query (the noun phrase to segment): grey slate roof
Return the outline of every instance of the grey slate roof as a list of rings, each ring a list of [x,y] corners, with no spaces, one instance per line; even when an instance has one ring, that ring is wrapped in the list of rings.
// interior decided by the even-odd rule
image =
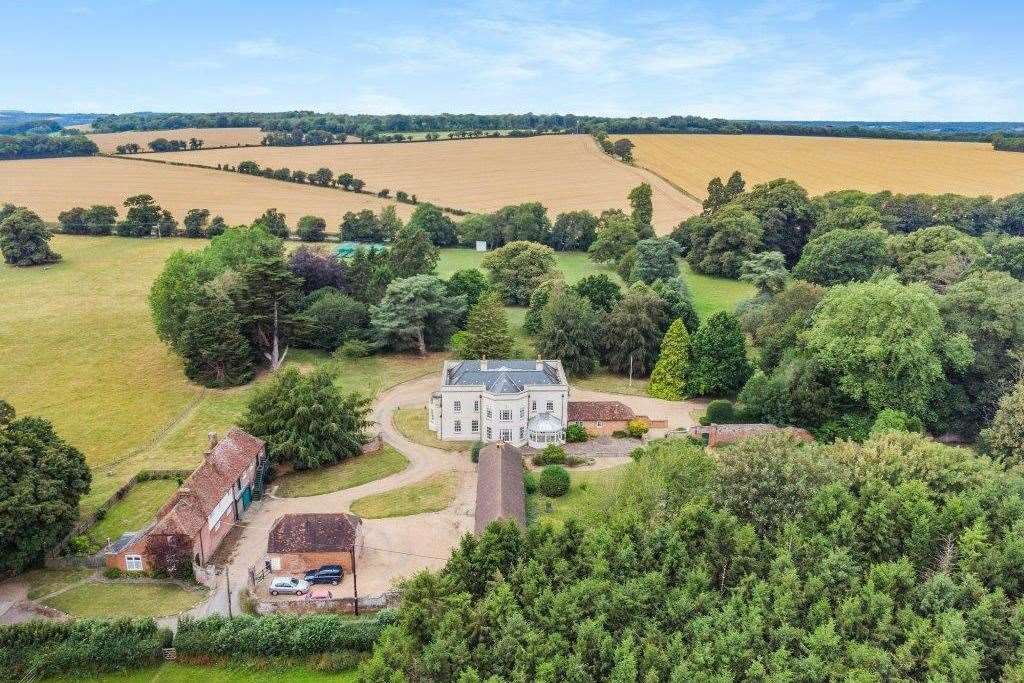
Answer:
[[[445,380],[445,386],[485,386],[487,391],[497,394],[510,394],[522,392],[527,385],[558,385],[562,383],[557,366],[547,361],[541,361],[541,370],[537,370],[537,361],[529,360],[486,360],[487,369],[481,369],[481,360],[465,360],[447,369]]]

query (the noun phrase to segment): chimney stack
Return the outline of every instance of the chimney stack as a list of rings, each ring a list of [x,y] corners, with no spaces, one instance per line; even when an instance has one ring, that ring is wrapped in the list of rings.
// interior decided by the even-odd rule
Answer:
[[[537,356],[536,365],[536,370],[539,371],[543,369],[543,361],[540,355]]]
[[[216,432],[208,432],[208,447],[206,453],[203,455],[207,456],[211,455],[214,449],[218,443],[218,436]]]
[[[480,369],[483,370],[487,370],[487,360],[486,356],[483,356],[480,361]]]

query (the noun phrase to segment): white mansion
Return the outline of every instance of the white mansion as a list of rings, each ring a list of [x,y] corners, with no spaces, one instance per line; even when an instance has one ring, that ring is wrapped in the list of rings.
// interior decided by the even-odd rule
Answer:
[[[429,406],[429,428],[437,433],[439,439],[491,442],[499,441],[542,449],[548,443],[564,443],[568,412],[568,383],[560,360],[489,360],[446,361],[442,370],[440,389],[432,394]]]

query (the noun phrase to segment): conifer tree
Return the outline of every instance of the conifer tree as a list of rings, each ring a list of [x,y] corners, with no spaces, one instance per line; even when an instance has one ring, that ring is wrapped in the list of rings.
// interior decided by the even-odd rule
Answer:
[[[543,310],[542,321],[535,342],[538,353],[545,358],[560,359],[566,372],[571,376],[585,377],[593,372],[599,360],[598,343],[598,317],[587,299],[571,289],[560,289],[552,291],[550,300]]]
[[[630,288],[605,319],[603,334],[603,345],[606,363],[612,371],[624,375],[630,372],[637,377],[645,377],[649,375],[657,359],[661,342],[669,320],[667,304],[646,285],[641,284]]]
[[[504,309],[496,292],[492,290],[485,291],[469,314],[466,329],[466,336],[463,352],[467,358],[508,358],[514,355],[515,340],[509,330],[509,323]]]
[[[241,319],[228,298],[222,294],[208,291],[208,295],[193,303],[182,327],[179,344],[181,353],[185,360],[185,372],[190,379],[205,386],[216,387],[236,386],[250,381],[253,376],[253,354],[249,343],[241,333]]]
[[[651,376],[648,392],[651,396],[668,400],[681,400],[688,392],[687,380],[690,369],[690,338],[682,319],[676,319],[671,325],[662,341],[660,355]]]
[[[432,274],[435,270],[439,257],[439,250],[432,242],[426,231],[413,224],[409,224],[401,229],[394,240],[389,255],[389,260],[393,274],[399,279],[421,274]]]
[[[744,385],[751,373],[751,367],[746,354],[746,343],[737,318],[732,314],[725,312],[719,312],[710,316],[703,321],[692,339],[693,370],[691,392],[703,395],[721,395],[737,391]]]

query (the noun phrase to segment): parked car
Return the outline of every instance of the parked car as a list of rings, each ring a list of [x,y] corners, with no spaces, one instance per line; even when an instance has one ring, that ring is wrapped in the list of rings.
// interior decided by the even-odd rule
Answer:
[[[318,569],[310,570],[305,573],[305,580],[311,584],[322,584],[339,585],[343,579],[344,571],[340,565],[323,565]]]
[[[275,596],[282,594],[290,594],[300,596],[308,592],[310,585],[308,581],[291,577],[274,577],[270,584],[269,591],[270,595]]]

